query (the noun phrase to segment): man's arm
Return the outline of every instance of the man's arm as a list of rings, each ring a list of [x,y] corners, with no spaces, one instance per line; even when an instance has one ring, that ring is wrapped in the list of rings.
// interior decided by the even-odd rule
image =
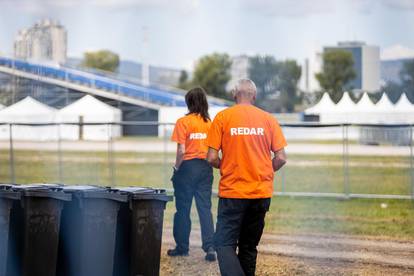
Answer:
[[[182,144],[177,143],[176,160],[175,165],[175,169],[178,169],[182,163],[185,152],[185,146]]]
[[[286,164],[287,157],[286,156],[285,151],[283,148],[279,150],[275,152],[274,153],[274,158],[272,159],[272,163],[273,169],[275,172],[277,171],[281,168]]]
[[[209,164],[215,168],[220,168],[221,161],[219,157],[218,151],[217,150],[210,147],[209,148],[207,155],[207,160]]]

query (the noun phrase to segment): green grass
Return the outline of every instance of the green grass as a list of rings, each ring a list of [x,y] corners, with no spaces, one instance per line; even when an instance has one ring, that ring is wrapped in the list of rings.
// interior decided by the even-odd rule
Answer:
[[[346,200],[310,198],[275,197],[266,220],[266,231],[280,233],[333,233],[374,236],[384,236],[405,239],[414,239],[414,205],[412,201],[404,200],[378,200],[358,199]],[[63,182],[69,184],[91,184],[112,185],[111,171],[108,165],[109,155],[105,152],[63,152],[62,159],[61,180],[59,176],[59,165],[57,152],[15,151],[15,170],[17,183],[50,182]],[[329,155],[290,155],[287,166],[275,177],[275,189],[279,191],[318,192],[343,192],[344,188],[343,181],[344,177],[341,156]],[[409,159],[405,157],[388,157],[350,156],[349,174],[351,193],[410,194],[410,182]],[[152,153],[115,153],[114,177],[117,185],[133,185],[172,188],[170,180],[174,154]],[[0,151],[0,182],[10,181],[8,151]],[[174,203],[169,203],[166,210],[165,223],[167,227],[171,227],[174,210]],[[214,189],[218,186],[219,172],[215,170]],[[217,199],[213,198],[213,213],[216,213]],[[193,209],[193,220],[197,228],[198,219]],[[386,203],[388,208],[382,209],[380,203]]]
[[[270,233],[293,234],[339,234],[399,239],[406,240],[414,240],[414,202],[406,200],[394,200],[360,199],[343,200],[324,198],[275,197],[273,197],[270,210],[266,216],[265,232]],[[172,219],[175,211],[175,207],[174,203],[168,203],[165,213],[165,226],[171,228],[173,221]],[[193,224],[193,228],[199,228],[199,220],[194,206],[191,215]],[[217,210],[217,198],[214,196],[212,210],[214,219],[216,218]],[[387,204],[387,208],[381,208],[381,203]]]

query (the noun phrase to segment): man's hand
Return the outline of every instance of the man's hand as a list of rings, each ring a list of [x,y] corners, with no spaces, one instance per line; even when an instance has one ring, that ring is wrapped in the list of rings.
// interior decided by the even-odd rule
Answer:
[[[221,161],[219,157],[218,151],[216,149],[210,148],[209,149],[207,155],[207,162],[212,166],[216,168],[220,168],[220,165]]]
[[[281,150],[274,152],[274,158],[272,159],[272,163],[273,169],[275,172],[279,170],[281,168],[286,164],[286,160],[287,158],[284,149],[281,149]]]

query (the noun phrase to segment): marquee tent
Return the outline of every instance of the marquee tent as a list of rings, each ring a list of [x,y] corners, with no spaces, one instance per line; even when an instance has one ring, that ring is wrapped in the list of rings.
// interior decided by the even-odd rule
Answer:
[[[328,93],[324,93],[322,97],[319,102],[315,105],[309,108],[304,112],[307,114],[318,114],[323,112],[327,112],[334,111],[335,109],[335,104],[331,99]]]
[[[58,111],[57,118],[57,122],[62,123],[98,123],[98,125],[84,125],[81,127],[78,125],[60,125],[60,138],[67,140],[76,140],[80,139],[91,140],[108,140],[112,138],[120,137],[122,133],[122,129],[120,125],[104,124],[100,125],[99,123],[119,123],[122,119],[122,111],[99,100],[89,95],[87,95],[82,98]]]
[[[346,91],[338,104],[331,106],[326,104],[327,92],[324,96],[316,105],[305,110],[305,114],[310,114],[319,115],[320,121],[322,123],[349,123],[372,124],[395,124],[414,123],[414,106],[407,98],[405,94],[402,95],[396,104],[394,104],[389,100],[388,96],[384,93],[378,103],[374,104],[370,99],[367,93],[364,93],[360,100],[356,103],[354,103]],[[326,108],[320,108],[326,105]]]
[[[12,124],[12,123],[43,124],[54,123],[56,116],[57,110],[42,103],[30,97],[27,97],[22,100],[10,106],[0,110],[0,122]],[[12,138],[18,140],[53,140],[57,138],[58,131],[57,126],[53,125],[32,126],[20,125],[12,125]],[[0,128],[0,139],[9,139],[10,130],[8,125],[2,125]]]

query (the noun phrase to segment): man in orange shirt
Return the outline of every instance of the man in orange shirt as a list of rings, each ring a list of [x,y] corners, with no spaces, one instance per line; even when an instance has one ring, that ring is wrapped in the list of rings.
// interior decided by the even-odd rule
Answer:
[[[221,177],[219,187],[219,199],[217,225],[214,240],[215,247],[218,257],[221,274],[234,276],[239,275],[254,275],[256,267],[257,247],[263,233],[265,214],[269,209],[271,198],[273,194],[273,184],[274,172],[280,169],[286,162],[286,156],[284,150],[287,144],[277,120],[270,114],[258,108],[253,105],[256,97],[256,86],[250,79],[240,79],[232,93],[236,102],[235,106],[228,108],[218,114],[215,118],[208,133],[207,142],[209,149],[206,160],[214,167],[220,169]],[[221,149],[222,158],[220,159],[218,154]],[[238,254],[235,253],[238,246]]]

